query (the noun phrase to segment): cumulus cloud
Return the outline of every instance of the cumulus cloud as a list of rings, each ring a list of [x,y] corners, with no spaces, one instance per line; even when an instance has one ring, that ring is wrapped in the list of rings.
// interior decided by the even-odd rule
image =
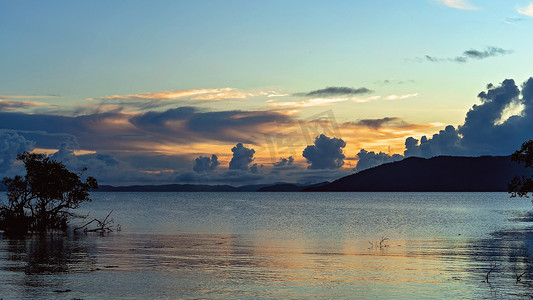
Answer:
[[[462,55],[451,58],[440,58],[428,55],[425,55],[425,59],[430,62],[448,62],[465,63],[471,59],[475,59],[479,60],[497,56],[501,56],[509,54],[513,52],[512,50],[507,50],[502,48],[494,47],[487,47],[483,50],[472,49],[464,51]]]
[[[466,0],[436,0],[439,2],[449,7],[458,9],[467,10],[477,10],[478,8],[473,5]]]
[[[87,168],[85,175],[96,177],[100,184],[125,185],[140,184],[161,184],[177,182],[182,183],[205,184],[228,184],[236,186],[240,185],[279,182],[298,182],[309,183],[334,179],[346,174],[321,172],[312,173],[316,170],[302,170],[298,174],[299,167],[295,165],[293,157],[281,158],[276,167],[276,172],[264,172],[264,166],[260,163],[253,163],[255,151],[237,143],[233,150],[234,158],[229,169],[214,168],[218,163],[218,158],[211,157],[197,157],[195,169],[191,170],[190,164],[191,160],[184,157],[159,155],[154,153],[106,153],[76,154],[79,146],[73,142],[63,142],[55,153],[49,156],[54,159],[63,162],[70,170],[77,171]],[[206,172],[197,172],[201,169],[209,171]],[[17,136],[13,133],[8,133],[9,136]],[[23,137],[19,135],[20,141],[24,141]],[[21,173],[19,170],[9,174]],[[16,154],[12,154],[13,161]]]
[[[521,88],[511,79],[506,79],[499,85],[488,84],[487,91],[483,91],[478,94],[481,104],[473,105],[466,115],[464,123],[456,128],[450,125],[429,137],[423,136],[419,139],[412,137],[406,138],[404,156],[431,157],[441,155],[474,156],[485,155],[508,155],[514,152],[525,141],[533,138],[533,77],[522,84]],[[509,107],[522,107],[521,111],[508,115]],[[361,168],[366,164],[366,160],[360,160],[357,165],[362,164]]]
[[[248,170],[248,165],[254,160],[254,156],[255,150],[246,147],[241,143],[237,143],[231,150],[233,154],[232,158],[229,164],[229,170]]]
[[[70,145],[78,145],[77,138],[71,134],[65,133],[50,133],[45,131],[39,130],[34,131],[32,130],[5,130],[4,128],[3,132],[10,132],[17,133],[22,136],[27,140],[34,142],[36,147],[38,148],[55,149],[59,144],[66,143]],[[79,150],[79,146],[75,148]]]
[[[176,182],[230,184],[235,185],[256,183],[293,182],[315,178],[326,178],[326,174],[287,174],[304,168],[295,163],[294,155],[281,160],[278,166],[265,167],[259,162],[254,161],[254,155],[245,150],[253,151],[246,141],[259,143],[264,141],[264,133],[283,128],[296,128],[294,132],[301,137],[297,121],[293,117],[282,113],[269,111],[228,111],[208,112],[192,107],[183,107],[157,112],[135,113],[111,112],[90,114],[78,116],[63,116],[48,114],[31,114],[16,112],[0,112],[0,127],[4,133],[11,136],[17,135],[27,141],[35,141],[36,148],[57,149],[51,156],[55,159],[64,162],[70,170],[79,171],[84,168],[88,168],[86,174],[97,178],[101,184],[123,185],[138,184],[160,184]],[[230,141],[233,145],[241,137],[243,142],[242,146],[236,145],[235,149],[244,150],[234,153],[230,169],[216,167],[212,156],[202,158],[196,165],[196,170],[205,169],[213,171],[199,173],[194,171],[195,156],[186,152],[215,144],[217,148]],[[313,128],[325,128],[314,126],[320,121],[312,119]],[[211,163],[203,164],[208,157]],[[173,146],[178,144],[185,146],[180,148]],[[175,151],[182,154],[171,154]],[[269,171],[276,169],[277,173]]]
[[[88,168],[85,174],[96,177],[100,184],[125,185],[140,184],[165,184],[169,183],[196,184],[228,184],[234,186],[253,184],[263,184],[282,181],[289,182],[295,182],[306,174],[292,175],[287,175],[288,168],[274,174],[264,172],[264,166],[259,163],[250,163],[248,169],[234,169],[214,168],[218,159],[211,157],[200,157],[195,171],[190,169],[190,160],[174,156],[155,155],[147,153],[142,155],[138,154],[100,153],[76,155],[75,146],[64,142],[56,153],[51,154],[52,158],[62,162],[71,170],[78,171]],[[199,167],[203,167],[206,172],[197,172]],[[210,164],[205,164],[206,158],[210,160]],[[336,176],[328,179],[340,177]]]
[[[71,160],[75,158],[75,156],[74,149],[78,148],[78,144],[73,144],[66,142],[62,142],[64,143],[61,143],[57,152],[56,152],[49,156],[54,160],[62,162],[66,162]]]
[[[293,96],[311,97],[324,98],[328,97],[345,96],[358,95],[363,94],[367,94],[373,92],[373,91],[367,88],[363,87],[359,88],[341,87],[325,87],[327,88],[312,91],[303,93],[297,93]]]
[[[482,103],[479,105],[474,105],[467,114],[463,125],[459,126],[458,131],[462,136],[461,145],[467,149],[469,153],[489,153],[506,155],[509,154],[518,148],[523,141],[533,138],[531,133],[533,129],[533,92],[533,78],[529,78],[522,86],[522,92],[512,79],[506,79],[498,87],[489,83],[487,91],[481,92],[478,96]],[[516,103],[524,106],[523,111],[518,115],[513,115],[505,120],[501,120],[507,108]]]
[[[412,137],[408,137],[405,142],[405,148],[404,155],[396,154],[390,155],[386,153],[382,152],[377,153],[363,149],[357,154],[358,158],[358,162],[354,171],[360,171],[377,166],[382,164],[401,160],[405,157],[414,156],[428,158],[441,155],[465,155],[468,153],[465,148],[461,145],[461,138],[456,130],[453,126],[449,125],[443,130],[441,130],[430,138],[424,136],[419,140]]]
[[[529,3],[528,6],[524,7],[518,7],[517,10],[518,13],[531,17],[533,17],[533,3]]]
[[[262,164],[255,163],[250,167],[250,171],[255,174],[260,172],[260,169],[261,171],[264,165]]]
[[[287,157],[289,158],[280,158],[280,160],[273,165],[276,167],[281,167],[288,166],[292,166],[294,162],[294,158],[291,156]]]
[[[16,159],[17,155],[22,153],[26,151],[33,151],[34,143],[15,133],[0,133],[0,173],[4,176],[9,176],[9,170],[13,167],[13,163]]]
[[[294,157],[290,156],[286,158],[280,157],[279,161],[275,162],[272,168],[271,173],[276,174],[287,171],[293,171],[300,168],[298,165],[294,164]]]
[[[220,164],[218,160],[218,157],[214,154],[210,157],[208,157],[200,156],[194,160],[193,165],[193,171],[197,172],[198,173],[215,171]]]
[[[376,153],[373,151],[366,151],[365,149],[361,149],[359,153],[357,154],[358,160],[355,170],[357,172],[377,166],[386,163],[402,160],[404,157],[398,154],[390,155],[383,152]]]
[[[533,77],[522,84],[522,91],[513,79],[506,79],[498,86],[491,84],[487,85],[487,90],[477,94],[482,103],[474,105],[468,112],[465,118],[465,122],[456,129],[449,125],[445,130],[433,135],[432,139],[421,140],[420,146],[429,143],[431,151],[422,153],[428,155],[432,153],[452,155],[462,154],[467,155],[509,155],[521,145],[526,140],[533,138]],[[523,106],[523,111],[503,119],[508,108],[517,104]]]
[[[444,130],[440,130],[439,133],[434,134],[432,138],[428,139],[425,135],[419,141],[412,137],[407,138],[405,142],[405,147],[404,156],[415,156],[427,158],[440,155],[462,155],[466,154],[466,150],[462,147],[459,134],[453,126],[449,125]]]
[[[342,167],[344,164],[344,160],[345,156],[342,149],[347,145],[342,139],[328,137],[322,134],[315,138],[314,145],[310,145],[305,148],[302,155],[307,159],[307,163],[310,164],[307,169],[334,169]]]
[[[116,173],[116,171],[112,171],[113,168],[124,163],[117,160],[112,154],[98,154],[76,155],[74,151],[76,146],[68,143],[62,143],[59,147],[58,151],[50,155],[51,158],[64,164],[71,169],[78,171],[87,168],[90,173],[95,175],[99,178],[103,177],[105,173],[111,172]]]

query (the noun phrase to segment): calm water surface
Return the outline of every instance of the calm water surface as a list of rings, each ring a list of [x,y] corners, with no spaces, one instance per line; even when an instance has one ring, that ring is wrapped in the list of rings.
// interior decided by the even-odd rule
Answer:
[[[533,295],[533,226],[530,201],[526,199],[510,199],[506,193],[94,193],[94,202],[85,205],[79,212],[88,212],[94,217],[103,217],[112,209],[115,222],[121,225],[122,231],[103,236],[95,234],[33,236],[23,239],[0,238],[0,299],[158,299],[239,298],[358,298],[373,299],[453,298],[470,299],[526,299]],[[484,282],[486,273],[494,263],[498,265],[489,276],[489,283]],[[521,281],[517,283],[516,274],[523,274]]]

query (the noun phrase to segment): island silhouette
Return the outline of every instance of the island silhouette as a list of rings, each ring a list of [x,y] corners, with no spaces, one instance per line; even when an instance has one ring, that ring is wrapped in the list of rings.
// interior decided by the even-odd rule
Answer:
[[[305,187],[302,191],[331,191],[342,192],[365,191],[398,192],[506,192],[509,184],[515,176],[529,176],[532,172],[523,166],[512,161],[510,156],[492,156],[470,157],[438,156],[429,159],[417,157],[410,157],[400,161],[385,164],[344,177],[322,186],[316,187]]]
[[[472,157],[450,156],[439,156],[430,158],[409,157],[397,162],[387,163],[346,176],[331,182],[324,182],[309,184],[300,184],[281,182],[270,184],[263,184],[236,186],[224,185],[189,184],[143,185],[120,186],[100,185],[97,191],[110,192],[257,192],[352,192],[404,192],[506,192],[509,184],[515,176],[531,176],[531,171],[522,165],[512,161],[510,156],[488,156]]]

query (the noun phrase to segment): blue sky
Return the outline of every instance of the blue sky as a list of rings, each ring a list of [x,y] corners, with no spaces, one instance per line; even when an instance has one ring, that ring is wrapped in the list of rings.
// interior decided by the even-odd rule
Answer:
[[[252,174],[240,174],[236,183],[249,183],[244,178],[256,178],[254,182],[266,182],[280,176],[267,178],[280,157],[294,156],[295,171],[284,170],[283,177],[290,181],[312,180],[318,171],[306,169],[314,163],[301,155],[321,132],[315,132],[312,137],[297,136],[298,126],[321,112],[333,117],[339,129],[328,137],[344,139],[345,165],[323,171],[324,178],[353,171],[362,148],[389,156],[403,153],[406,137],[430,137],[448,125],[463,126],[467,111],[481,101],[476,96],[491,83],[498,87],[505,79],[514,79],[518,87],[532,75],[532,54],[533,4],[528,1],[507,1],[415,0],[409,1],[113,1],[6,1],[0,3],[0,32],[2,39],[0,62],[0,113],[19,121],[36,116],[48,120],[46,129],[12,122],[0,128],[11,141],[14,134],[24,138],[35,151],[55,153],[65,142],[77,160],[90,159],[82,155],[109,155],[139,176],[126,182],[143,182],[146,175],[154,182],[176,182],[192,171],[195,158],[216,155],[221,162],[217,172],[230,171],[229,163],[234,156],[231,149],[241,142],[255,152],[248,170],[256,163],[264,168]],[[183,112],[182,107],[193,107],[199,115],[190,115],[187,132],[180,129],[184,121],[158,115],[168,130],[150,130],[140,125],[141,115],[169,112]],[[273,151],[263,136],[280,132],[294,137],[293,150]],[[331,94],[314,97],[304,95],[328,87],[366,88],[366,93]],[[67,127],[58,118],[86,121],[83,133]],[[507,115],[524,115],[519,102],[511,100],[505,108]],[[384,127],[363,127],[360,120],[385,120]],[[492,153],[483,148],[467,154]],[[122,183],[119,179],[105,178],[109,183]],[[491,152],[497,155],[509,150],[500,149]],[[217,175],[199,174],[216,180]],[[6,167],[5,174],[15,171]],[[173,163],[159,163],[166,159]]]

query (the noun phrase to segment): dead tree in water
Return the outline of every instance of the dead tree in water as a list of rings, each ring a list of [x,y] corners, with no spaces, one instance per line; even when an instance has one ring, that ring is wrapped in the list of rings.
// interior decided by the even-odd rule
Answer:
[[[522,276],[526,274],[527,271],[522,272],[524,273],[519,274],[515,274],[516,279],[516,283],[521,282],[521,280]]]
[[[387,242],[389,239],[385,237],[383,237],[378,241],[377,241],[374,243],[370,241],[369,240],[369,244],[372,246],[368,249],[370,249],[376,248],[382,250],[385,248],[389,247],[389,244],[388,246]]]
[[[494,263],[490,265],[492,266],[491,267],[487,273],[485,277],[487,283],[489,283],[489,277],[490,273],[496,269],[497,267],[501,265],[501,264]]]
[[[103,220],[95,218],[82,226],[74,228],[75,233],[78,230],[83,229],[83,232],[87,233],[88,232],[96,232],[100,233],[113,232],[111,228],[111,223],[112,225],[114,221],[113,219],[109,219],[109,217],[113,211],[113,210],[108,213],[108,214]],[[91,224],[95,223],[96,221],[96,228],[90,229],[87,227]]]

